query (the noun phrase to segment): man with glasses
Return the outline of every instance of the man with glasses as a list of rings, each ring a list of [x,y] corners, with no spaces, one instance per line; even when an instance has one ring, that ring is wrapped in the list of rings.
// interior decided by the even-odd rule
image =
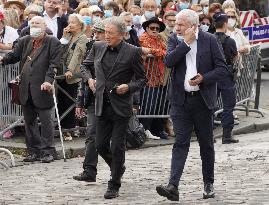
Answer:
[[[125,171],[125,141],[128,122],[132,114],[132,101],[133,93],[144,87],[146,81],[142,58],[142,49],[131,45],[123,41],[126,30],[125,22],[119,17],[113,17],[107,20],[105,28],[105,42],[95,42],[89,54],[85,60],[89,62],[89,66],[85,67],[88,72],[84,75],[84,79],[88,82],[90,89],[95,93],[96,135],[96,150],[109,166],[111,171],[111,178],[108,183],[108,187],[104,197],[106,199],[111,199],[119,196],[119,189],[121,186],[121,179]],[[95,70],[96,80],[90,71],[91,70]]]

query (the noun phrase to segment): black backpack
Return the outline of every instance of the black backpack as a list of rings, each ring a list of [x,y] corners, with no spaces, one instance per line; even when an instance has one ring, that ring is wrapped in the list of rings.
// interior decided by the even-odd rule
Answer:
[[[126,144],[127,148],[138,148],[142,146],[145,142],[146,140],[146,136],[145,131],[143,126],[139,121],[139,120],[135,114],[133,114],[129,120],[129,122],[126,135]]]

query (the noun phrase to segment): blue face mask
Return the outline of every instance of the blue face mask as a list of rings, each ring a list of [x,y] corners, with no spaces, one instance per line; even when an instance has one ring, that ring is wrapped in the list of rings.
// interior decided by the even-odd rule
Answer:
[[[102,3],[104,5],[108,3],[108,2],[112,0],[103,0]]]
[[[208,32],[209,28],[209,26],[207,25],[200,25],[200,29],[205,32]]]
[[[181,10],[179,11],[186,9],[188,9],[190,4],[189,3],[185,3],[181,2],[178,4],[178,10]]]
[[[155,17],[155,11],[145,11],[144,15],[147,20],[153,17]]]
[[[99,1],[100,0],[89,0],[89,4],[92,5],[98,5]]]
[[[141,16],[137,15],[133,16],[133,24],[136,25],[140,25],[141,23]]]
[[[132,28],[131,26],[127,26],[126,29],[128,33]]]
[[[208,6],[203,8],[203,12],[206,16],[208,14],[209,8]]]
[[[179,41],[181,42],[184,41],[184,37],[182,35],[178,34],[177,35],[178,42]]]
[[[113,16],[113,10],[104,10],[104,14],[105,18],[108,18]]]
[[[91,25],[92,21],[92,20],[90,16],[82,16],[82,18],[84,22],[84,23],[86,26]]]

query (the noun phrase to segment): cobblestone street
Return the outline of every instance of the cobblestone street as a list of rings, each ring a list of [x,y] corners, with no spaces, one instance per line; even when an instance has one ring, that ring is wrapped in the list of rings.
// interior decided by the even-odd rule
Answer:
[[[98,177],[96,184],[88,184],[85,182],[78,182],[72,179],[72,176],[81,172],[83,158],[79,158],[71,159],[66,162],[62,160],[47,164],[36,163],[13,168],[8,171],[0,170],[0,204],[23,204],[27,205],[38,204],[51,204],[55,205],[62,204],[126,204],[173,204],[163,198],[158,196],[155,190],[156,185],[167,182],[170,168],[171,146],[163,146],[159,147],[128,151],[126,155],[126,163],[127,169],[124,176],[122,187],[120,191],[120,197],[114,200],[104,200],[103,195],[106,189],[107,183],[109,176],[108,168],[102,159],[100,159]],[[198,142],[192,142],[188,159],[179,189],[180,195],[180,204],[251,204],[256,205],[265,204],[269,204],[269,131],[265,131],[257,133],[238,136],[240,143],[233,145],[222,145],[219,138],[216,144],[215,185],[216,199],[202,200],[202,189],[203,187]]]

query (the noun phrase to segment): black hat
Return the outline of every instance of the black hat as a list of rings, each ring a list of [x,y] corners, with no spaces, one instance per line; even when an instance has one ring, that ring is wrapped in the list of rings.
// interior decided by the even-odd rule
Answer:
[[[160,28],[160,29],[159,33],[160,32],[164,31],[166,26],[164,26],[166,25],[157,18],[159,17],[153,17],[143,23],[142,26],[145,31],[146,29],[151,23],[155,23],[159,24]]]
[[[213,16],[213,22],[216,23],[223,22],[227,22],[228,20],[228,16],[223,12],[217,12],[219,13],[215,13]]]

